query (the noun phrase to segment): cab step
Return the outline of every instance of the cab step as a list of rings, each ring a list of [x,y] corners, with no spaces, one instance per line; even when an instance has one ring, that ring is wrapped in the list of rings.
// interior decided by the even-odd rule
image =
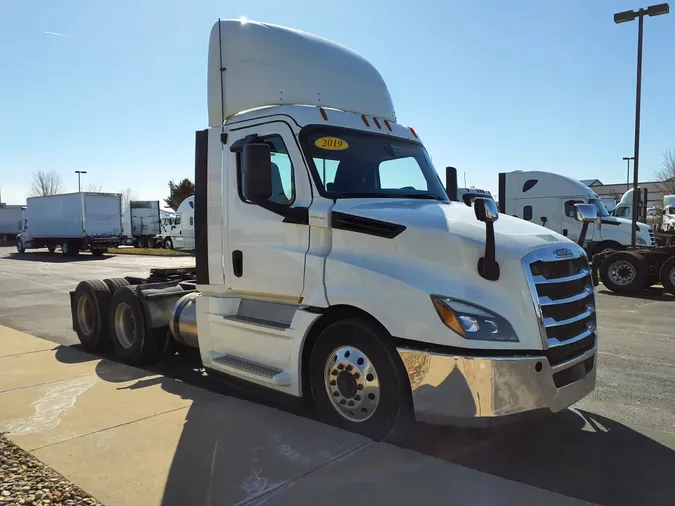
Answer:
[[[221,355],[212,359],[213,361],[220,366],[236,371],[243,372],[269,383],[280,386],[287,386],[291,384],[291,375],[284,371],[276,368],[231,355]]]

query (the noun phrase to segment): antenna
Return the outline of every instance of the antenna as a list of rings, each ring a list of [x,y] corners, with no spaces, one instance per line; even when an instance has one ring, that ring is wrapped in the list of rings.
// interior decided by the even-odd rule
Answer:
[[[222,55],[222,50],[221,27],[221,20],[219,17],[218,22],[218,27],[219,49],[220,77],[221,107],[221,131],[224,131],[224,93],[223,72],[227,69],[223,68]]]

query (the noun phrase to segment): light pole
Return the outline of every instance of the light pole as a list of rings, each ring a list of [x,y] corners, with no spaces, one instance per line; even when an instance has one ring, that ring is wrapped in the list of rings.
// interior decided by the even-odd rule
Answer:
[[[626,187],[626,191],[630,190],[629,189],[629,182],[630,164],[630,160],[634,160],[634,157],[622,157],[624,158],[622,159],[627,161],[627,178],[626,182],[627,186]]]
[[[642,65],[643,20],[645,15],[652,16],[656,16],[669,13],[669,5],[666,3],[649,6],[645,9],[641,8],[637,11],[626,11],[614,14],[614,21],[616,24],[632,21],[638,18],[638,39],[637,62],[636,102],[635,125],[634,158],[634,176],[633,185],[634,191],[632,209],[632,224],[631,245],[634,249],[636,242],[636,226],[638,203],[638,178],[639,156],[641,83]]]
[[[78,176],[78,193],[81,192],[81,187],[80,182],[81,174],[85,174],[88,172],[84,171],[78,171],[76,170],[75,172]]]

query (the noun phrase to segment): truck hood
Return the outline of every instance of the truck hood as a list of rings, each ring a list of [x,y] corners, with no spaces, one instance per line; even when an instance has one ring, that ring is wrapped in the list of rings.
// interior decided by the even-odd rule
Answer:
[[[631,235],[631,227],[632,221],[627,219],[613,216],[604,216],[599,218],[601,226],[606,225],[613,227],[617,227],[626,233],[628,237]],[[650,226],[646,224],[637,222],[638,230],[637,236],[643,239],[647,245],[650,244]],[[628,238],[626,244],[630,243],[630,238]]]
[[[495,223],[496,260],[501,274],[496,282],[485,279],[478,272],[478,260],[484,256],[485,238],[485,224],[476,220],[473,209],[460,202],[446,203],[429,200],[350,199],[336,201],[333,213],[343,213],[340,221],[334,220],[330,252],[326,260],[325,278],[326,296],[330,305],[341,304],[360,307],[384,324],[391,335],[432,343],[462,347],[480,348],[541,349],[542,341],[528,276],[531,271],[523,262],[526,255],[552,257],[560,249],[575,256],[585,255],[581,249],[567,238],[541,226],[503,214]],[[435,294],[469,302],[498,313],[510,322],[520,339],[517,343],[501,343],[463,339],[442,325],[428,297]],[[372,235],[366,222],[354,220],[354,226],[345,225],[344,214],[381,221],[405,227],[403,231],[388,238],[379,233],[385,224],[374,222]],[[416,318],[406,318],[410,314],[415,314]]]
[[[332,210],[405,226],[404,234],[420,234],[424,236],[434,237],[439,241],[447,242],[446,247],[456,242],[470,243],[478,247],[484,248],[486,225],[476,219],[473,208],[459,202],[443,203],[430,200],[351,199],[338,200]],[[571,243],[569,239],[547,228],[508,215],[500,214],[499,218],[494,224],[497,256],[505,255],[519,260],[533,249],[558,243]]]

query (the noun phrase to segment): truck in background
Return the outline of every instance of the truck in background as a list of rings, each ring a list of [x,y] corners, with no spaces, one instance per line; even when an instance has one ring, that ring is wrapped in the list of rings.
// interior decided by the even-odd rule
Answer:
[[[580,181],[563,175],[540,171],[515,171],[499,174],[499,192],[500,212],[538,224],[565,236],[575,238],[579,236],[581,225],[575,218],[575,204],[588,203],[596,206],[598,217],[595,223],[588,227],[585,247],[589,257],[603,251],[622,250],[631,245],[631,221],[610,215],[599,196]],[[644,247],[656,246],[655,232],[645,224],[637,224],[637,244]]]
[[[28,198],[21,230],[17,237],[16,245],[18,253],[24,253],[27,249],[46,248],[53,253],[58,246],[64,255],[71,256],[76,255],[81,251],[90,250],[93,255],[102,256],[109,247],[118,247],[121,241],[121,194],[82,192]]]
[[[467,188],[457,188],[457,201],[464,202],[467,206],[471,206],[476,197],[487,198],[495,201],[492,195],[489,191],[480,189],[473,187],[469,187]]]
[[[122,213],[122,244],[130,244],[137,248],[154,248],[157,244],[161,244],[161,217],[159,201],[129,201]]]
[[[183,201],[177,209],[168,231],[168,236],[163,239],[165,249],[187,250],[190,251],[195,249],[195,231],[194,216],[195,196],[190,196]]]
[[[398,123],[388,87],[375,67],[357,53],[325,39],[296,30],[251,21],[219,20],[210,32],[208,64],[208,129],[196,132],[195,193],[189,214],[179,209],[175,219],[194,218],[197,269],[156,269],[146,278],[130,277],[80,282],[70,294],[73,327],[86,350],[98,350],[112,342],[117,359],[131,363],[155,361],[174,347],[197,349],[207,373],[248,383],[299,402],[305,398],[314,404],[320,420],[380,440],[408,416],[433,423],[480,422],[541,410],[559,412],[590,393],[595,386],[598,337],[594,294],[586,253],[577,244],[557,233],[498,212],[494,200],[478,196],[470,207],[457,200],[457,173],[448,171],[445,189],[415,129]],[[596,217],[596,207],[579,205],[577,217],[586,223]],[[334,172],[329,180],[323,166]]]
[[[23,215],[26,205],[11,205],[0,203],[0,238],[5,240],[10,238],[15,239],[20,230],[21,224],[23,220]]]

